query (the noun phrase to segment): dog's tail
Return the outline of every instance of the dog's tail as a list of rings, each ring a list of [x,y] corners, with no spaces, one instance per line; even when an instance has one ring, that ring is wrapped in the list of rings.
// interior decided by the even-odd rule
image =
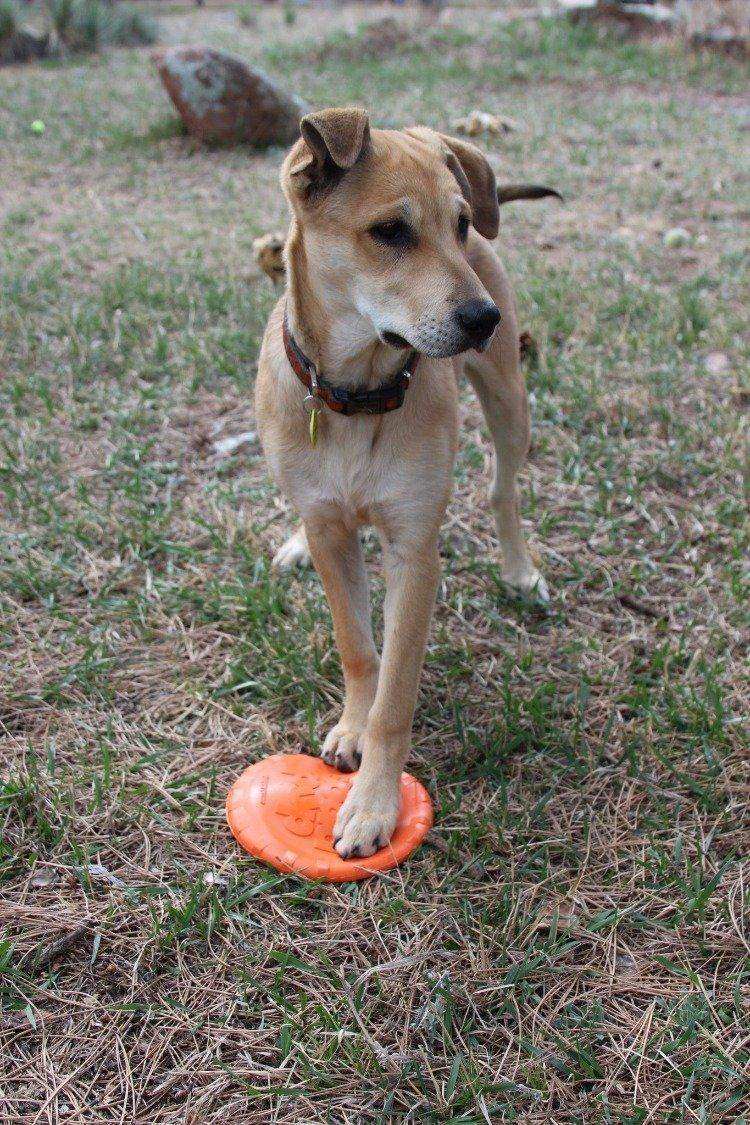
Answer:
[[[515,200],[535,200],[553,196],[563,202],[563,196],[556,190],[546,186],[531,184],[510,184],[497,186],[497,197],[500,206]]]

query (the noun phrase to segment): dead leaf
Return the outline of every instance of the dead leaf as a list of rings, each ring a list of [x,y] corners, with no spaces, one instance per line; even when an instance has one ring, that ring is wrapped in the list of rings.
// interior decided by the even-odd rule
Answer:
[[[488,113],[480,110],[474,109],[464,118],[460,118],[453,122],[453,127],[456,132],[469,136],[476,136],[482,133],[488,133],[494,135],[501,135],[516,131],[520,128],[519,124],[510,118]]]

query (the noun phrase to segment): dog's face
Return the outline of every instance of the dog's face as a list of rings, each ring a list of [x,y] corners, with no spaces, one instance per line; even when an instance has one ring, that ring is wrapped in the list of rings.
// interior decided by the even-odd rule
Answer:
[[[466,247],[470,224],[487,237],[496,236],[499,216],[494,174],[485,158],[474,146],[425,129],[370,131],[366,114],[360,109],[340,109],[310,115],[301,121],[302,137],[289,154],[282,170],[282,184],[303,234],[308,259],[312,260],[327,303],[346,299],[370,323],[381,340],[398,347],[409,346],[436,358],[486,346],[501,316],[467,259]]]

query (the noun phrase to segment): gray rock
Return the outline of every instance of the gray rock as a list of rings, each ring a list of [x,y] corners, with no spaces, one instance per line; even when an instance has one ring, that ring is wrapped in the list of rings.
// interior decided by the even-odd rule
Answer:
[[[152,56],[162,81],[189,132],[201,140],[210,143],[248,143],[256,146],[285,145],[292,143],[299,135],[299,119],[308,110],[302,100],[280,89],[261,72],[250,68],[238,57],[223,52],[202,48],[179,47],[157,52]]]
[[[625,0],[557,0],[560,6],[572,22],[581,22],[602,20],[618,22],[635,30],[671,30],[677,26],[678,20],[674,10],[661,3],[636,3]]]
[[[690,38],[690,43],[693,48],[714,50],[743,60],[750,55],[750,40],[745,36],[728,27],[713,28],[701,32],[695,31]]]
[[[38,35],[29,28],[19,27],[12,34],[0,42],[0,65],[18,63],[26,63],[54,56],[57,52],[50,34]]]

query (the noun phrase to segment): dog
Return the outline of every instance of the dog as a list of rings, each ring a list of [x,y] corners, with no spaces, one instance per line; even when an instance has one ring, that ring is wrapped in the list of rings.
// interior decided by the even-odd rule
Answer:
[[[285,566],[309,550],[329,600],[346,692],[341,717],[324,739],[322,757],[340,770],[359,771],[334,823],[334,847],[342,858],[365,858],[387,845],[397,823],[401,773],[408,756],[419,681],[439,579],[438,536],[450,494],[458,434],[457,376],[464,369],[479,399],[497,453],[490,499],[503,558],[502,577],[515,591],[547,601],[548,589],[528,550],[520,524],[516,479],[530,444],[526,390],[519,366],[519,336],[511,287],[491,243],[499,229],[498,187],[489,162],[475,145],[419,126],[398,131],[371,128],[366,111],[348,106],[309,114],[300,121],[300,136],[282,165],[281,184],[293,216],[284,251],[286,290],[269,317],[261,348],[256,387],[256,415],[260,440],[273,477],[302,519],[302,525],[275,560]],[[372,634],[368,586],[358,530],[373,525],[382,541],[386,590],[383,652],[379,657]]]
[[[283,252],[285,241],[285,235],[275,230],[253,240],[252,246],[254,258],[259,267],[269,278],[276,288],[285,282],[285,268],[283,258]]]

